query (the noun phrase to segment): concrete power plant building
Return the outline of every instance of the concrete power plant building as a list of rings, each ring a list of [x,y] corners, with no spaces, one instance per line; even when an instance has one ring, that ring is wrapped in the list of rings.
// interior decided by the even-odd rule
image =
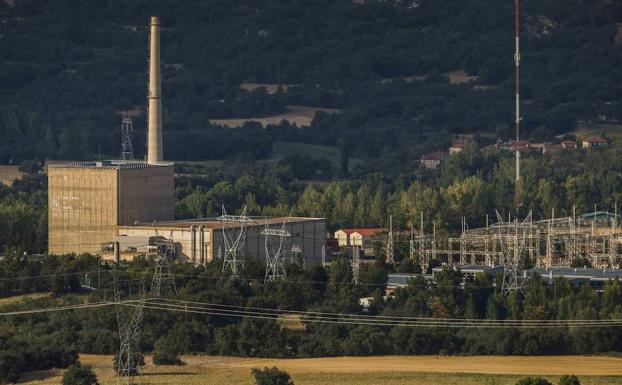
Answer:
[[[49,164],[48,169],[48,231],[49,253],[54,254],[81,253],[97,253],[102,250],[102,244],[111,242],[117,234],[118,226],[138,223],[174,220],[174,168],[172,163],[153,165],[143,162],[115,161],[103,161],[101,162],[64,162]]]
[[[53,162],[48,167],[48,225],[49,253],[56,254],[91,252],[95,253],[101,251],[103,243],[111,242],[118,233],[118,226],[157,221],[174,220],[174,164],[163,162],[161,114],[161,108],[159,23],[157,17],[151,17],[150,58],[150,76],[148,98],[149,109],[147,162],[131,161]]]
[[[174,164],[163,160],[160,64],[159,20],[152,16],[150,26],[150,52],[148,106],[147,161],[114,160],[83,162],[51,162],[48,166],[48,234],[50,254],[87,253],[100,254],[105,258],[114,258],[111,245],[118,244],[121,258],[130,258],[137,254],[148,252],[163,238],[174,241],[179,259],[200,263],[214,260],[224,253],[223,223],[214,219],[184,220],[175,221]],[[268,218],[248,223],[242,255],[265,259],[265,236],[260,233],[267,227],[281,228],[282,223],[291,236],[287,239],[291,254],[298,254],[307,263],[319,260],[326,235],[326,220],[318,218]],[[229,222],[227,228],[238,226]]]

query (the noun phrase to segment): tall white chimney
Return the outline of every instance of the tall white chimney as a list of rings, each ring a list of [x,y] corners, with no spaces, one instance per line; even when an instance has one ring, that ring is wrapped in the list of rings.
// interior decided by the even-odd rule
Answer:
[[[148,129],[147,162],[150,164],[156,164],[163,161],[162,126],[161,97],[160,68],[160,53],[159,30],[159,19],[155,16],[151,18],[150,30],[151,28],[150,41],[149,83],[148,100]]]

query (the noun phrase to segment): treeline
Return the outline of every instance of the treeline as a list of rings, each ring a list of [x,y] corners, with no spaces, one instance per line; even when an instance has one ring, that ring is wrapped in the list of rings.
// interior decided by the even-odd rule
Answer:
[[[0,183],[0,255],[9,255],[20,254],[24,252],[33,253],[44,253],[47,249],[47,178],[43,175],[36,172],[32,174],[25,174],[23,178],[16,180],[11,188]]]
[[[286,161],[272,165],[263,165],[238,159],[226,162],[218,169],[201,176],[185,176],[177,179],[177,215],[182,218],[220,215],[222,203],[232,212],[246,206],[250,214],[264,216],[289,214],[326,218],[330,228],[361,226],[388,226],[389,215],[393,216],[395,228],[408,228],[412,225],[419,227],[420,214],[424,213],[425,231],[430,232],[434,224],[438,231],[458,231],[463,215],[471,227],[484,225],[488,214],[491,222],[496,220],[495,209],[504,215],[513,208],[514,180],[514,161],[511,152],[485,151],[470,150],[445,158],[439,171],[424,170],[420,166],[393,179],[377,174],[361,174],[356,180],[342,180],[325,183],[303,183],[293,175],[296,163],[291,164]],[[588,151],[571,149],[553,157],[534,153],[523,157],[521,190],[523,216],[532,211],[535,219],[549,217],[554,209],[557,216],[571,215],[573,206],[579,215],[596,209],[614,211],[615,203],[622,202],[622,157],[619,144],[609,149]],[[306,172],[315,173],[312,167]]]
[[[306,270],[295,264],[287,265],[288,277],[285,282],[263,283],[264,265],[258,261],[248,260],[239,277],[221,276],[221,260],[198,268],[185,264],[172,266],[177,276],[178,297],[185,300],[260,308],[413,317],[459,318],[497,320],[551,320],[612,319],[620,317],[619,303],[622,299],[622,283],[616,280],[605,283],[602,293],[587,286],[576,287],[563,278],[556,278],[551,284],[537,276],[528,282],[524,292],[503,296],[495,284],[501,278],[480,274],[462,288],[460,271],[445,270],[437,274],[432,283],[418,277],[386,299],[382,296],[388,268],[380,263],[362,268],[359,284],[353,284],[350,262],[337,258],[330,267],[308,266]],[[535,355],[566,354],[589,354],[619,351],[622,335],[620,329],[607,327],[538,329],[506,328],[491,329],[411,328],[304,322],[297,326],[270,320],[187,313],[175,313],[146,309],[141,338],[141,348],[146,354],[159,346],[176,353],[202,353],[254,357],[308,357],[345,355],[418,354]],[[0,378],[7,379],[10,373],[70,364],[76,353],[113,354],[118,348],[116,317],[110,308],[95,309],[4,317],[0,326],[0,355],[5,359]],[[3,306],[2,311],[30,309],[111,298],[112,279],[108,266],[102,266],[100,290],[87,293],[74,286],[65,286],[70,293],[57,298],[44,298]],[[140,258],[117,271],[124,296],[137,292],[137,282],[144,273],[148,278],[153,272],[153,261]],[[56,257],[47,257],[40,261],[23,262],[41,273],[40,281],[51,283],[44,273],[59,274],[59,269],[44,267],[60,263]],[[78,268],[94,271],[94,258],[84,257],[64,257],[70,262],[62,262],[68,274]],[[374,297],[366,314],[360,306],[359,297]],[[1,279],[20,280],[6,269],[0,269]],[[49,290],[51,286],[44,286],[40,290]]]
[[[184,4],[169,0],[125,2],[118,0],[79,4],[71,0],[24,0],[13,3],[0,3],[0,89],[0,163],[33,158],[91,159],[97,156],[119,156],[121,111],[137,111],[134,142],[138,157],[142,157],[147,74],[148,16],[161,15],[165,149],[167,159],[221,159],[247,151],[260,159],[270,152],[269,141],[286,139],[339,146],[345,156],[361,158],[387,173],[397,164],[408,165],[423,152],[440,149],[454,133],[486,132],[490,136],[512,137],[513,56],[512,4],[493,0],[422,2],[415,8],[392,1],[367,1],[358,5],[349,0],[311,2],[282,0],[240,1],[202,0]],[[540,140],[573,129],[577,120],[620,119],[621,46],[615,44],[616,23],[622,22],[622,6],[616,2],[597,0],[588,4],[569,0],[523,1],[523,62],[524,136]],[[303,131],[284,123],[270,129],[265,137],[259,130],[240,132],[208,124],[210,119],[268,115],[283,112],[289,103],[342,109],[342,114],[318,117],[309,130]],[[273,95],[260,88],[251,92],[239,89],[242,82],[263,82],[287,85]],[[477,79],[462,85],[451,85],[444,73],[461,69]]]

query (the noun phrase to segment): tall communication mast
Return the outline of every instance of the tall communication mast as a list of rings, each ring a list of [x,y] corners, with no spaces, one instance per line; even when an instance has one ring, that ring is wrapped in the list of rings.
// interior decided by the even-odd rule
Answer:
[[[515,168],[516,172],[515,181],[515,195],[514,199],[515,213],[518,216],[521,204],[521,188],[520,165],[520,122],[521,118],[520,113],[520,42],[519,38],[520,34],[520,0],[515,0],[515,52],[514,56],[515,66],[515,88],[516,92],[515,97],[515,129],[516,133],[515,146]]]
[[[128,113],[124,113],[123,116],[121,132],[121,160],[132,160],[134,159],[132,139],[133,123]]]

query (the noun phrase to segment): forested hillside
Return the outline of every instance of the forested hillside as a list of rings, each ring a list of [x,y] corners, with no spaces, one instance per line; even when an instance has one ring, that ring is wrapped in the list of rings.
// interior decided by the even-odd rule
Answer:
[[[221,159],[245,152],[258,159],[269,156],[274,140],[337,145],[344,156],[365,159],[365,168],[391,171],[393,164],[409,165],[424,152],[444,147],[454,133],[479,133],[493,138],[510,136],[513,107],[513,2],[490,0],[457,0],[401,2],[366,1],[363,5],[346,0],[197,0],[180,2],[171,0],[97,1],[57,0],[0,1],[0,163],[34,158],[89,158],[119,154],[121,110],[136,110],[135,149],[143,151],[148,35],[148,15],[160,15],[162,27],[165,155],[168,159]],[[612,0],[524,0],[523,5],[523,83],[525,136],[541,140],[574,128],[578,119],[619,118],[622,46],[615,44],[616,22],[622,22],[622,4]],[[263,129],[251,123],[240,130],[211,126],[208,119],[270,115],[284,111],[291,104],[342,109],[341,114],[318,114],[310,128],[301,129],[284,124]],[[289,85],[272,95],[261,88],[251,92],[239,88],[243,81]],[[474,77],[469,83],[451,84],[445,74],[459,69]]]

